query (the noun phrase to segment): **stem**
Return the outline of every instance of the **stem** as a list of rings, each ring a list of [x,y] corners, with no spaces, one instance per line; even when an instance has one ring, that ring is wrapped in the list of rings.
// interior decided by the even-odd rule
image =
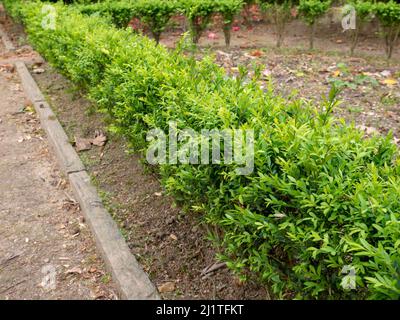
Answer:
[[[243,11],[244,15],[243,16],[244,20],[244,24],[248,27],[251,27],[252,23],[250,17],[251,13],[250,15],[250,10],[251,4],[246,4],[244,7]]]
[[[161,32],[153,31],[153,30],[151,31],[154,38],[154,41],[155,39],[157,45],[159,44],[161,36]]]
[[[223,29],[225,40],[226,47],[230,47],[231,39],[231,34],[232,22],[229,22],[224,24]]]
[[[396,30],[393,30],[394,34],[392,32],[392,37],[389,50],[388,59],[391,59],[393,51],[400,33],[400,26],[398,26]],[[394,26],[393,28],[395,28]]]
[[[309,38],[310,44],[309,49],[312,50],[314,49],[314,41],[316,29],[316,24],[314,21],[310,26],[310,40]]]
[[[356,28],[353,32],[352,37],[352,41],[350,51],[352,57],[354,54],[355,49],[358,43],[359,35],[361,27],[360,22],[357,22],[356,27]]]

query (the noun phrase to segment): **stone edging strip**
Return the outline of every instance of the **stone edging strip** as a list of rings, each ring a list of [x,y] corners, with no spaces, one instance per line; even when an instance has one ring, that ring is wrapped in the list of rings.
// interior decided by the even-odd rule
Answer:
[[[14,51],[15,49],[14,45],[13,44],[10,40],[8,36],[4,30],[1,24],[0,25],[0,36],[6,49],[6,50],[10,51]]]
[[[135,300],[160,300],[157,290],[130,251],[116,224],[104,207],[79,157],[69,142],[66,134],[31,75],[24,62],[18,61],[15,65],[20,77],[26,94],[33,104],[37,113],[40,117],[41,125],[46,132],[51,145],[54,149],[61,167],[68,177],[86,220],[95,238],[97,246],[108,269],[111,273],[122,299]],[[7,38],[2,35],[3,41]]]

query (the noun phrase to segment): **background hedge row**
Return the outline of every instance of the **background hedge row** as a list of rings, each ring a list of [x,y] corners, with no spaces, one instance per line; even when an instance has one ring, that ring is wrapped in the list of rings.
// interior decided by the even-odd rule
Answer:
[[[296,18],[302,18],[310,28],[310,49],[314,48],[314,37],[318,20],[333,6],[337,7],[342,4],[343,13],[349,10],[348,4],[354,8],[356,15],[356,29],[346,31],[351,39],[351,54],[353,54],[358,42],[360,32],[366,23],[376,18],[380,23],[380,34],[384,39],[387,58],[391,58],[400,33],[400,5],[398,1],[352,0],[335,1],[331,0],[120,0],[116,1],[110,0],[95,1],[91,0],[71,0],[82,13],[89,14],[98,14],[111,16],[113,23],[119,27],[126,27],[133,17],[139,18],[147,25],[157,42],[159,42],[161,34],[165,29],[171,17],[178,14],[184,15],[187,19],[193,42],[197,43],[214,15],[222,16],[222,26],[227,47],[231,42],[231,29],[235,18],[241,11],[249,24],[249,8],[254,5],[258,5],[262,11],[276,26],[278,48],[282,45],[287,23]]]
[[[24,23],[31,42],[39,52],[73,81],[86,89],[101,111],[108,115],[112,122],[111,130],[123,135],[137,151],[145,151],[148,146],[145,135],[150,129],[159,128],[167,132],[169,121],[176,121],[178,129],[252,129],[255,133],[255,168],[251,175],[244,176],[236,175],[236,164],[206,165],[161,165],[159,169],[161,180],[167,191],[190,209],[204,215],[204,220],[218,231],[214,236],[216,243],[225,249],[220,258],[226,261],[231,269],[245,275],[244,271],[249,270],[270,287],[277,297],[306,299],[306,298],[400,299],[400,166],[397,147],[391,142],[391,136],[364,138],[363,133],[337,119],[331,117],[331,112],[337,103],[334,88],[321,106],[307,104],[300,100],[287,100],[275,94],[271,88],[266,91],[261,89],[259,83],[260,70],[255,70],[254,77],[248,78],[246,70],[241,70],[241,76],[235,79],[229,78],[209,57],[201,61],[182,55],[180,47],[171,52],[148,38],[111,26],[108,19],[97,16],[87,16],[58,3],[56,30],[43,29],[41,7],[36,1],[3,0],[7,10]],[[356,289],[344,290],[342,283],[352,279],[346,274],[352,267],[356,273]]]

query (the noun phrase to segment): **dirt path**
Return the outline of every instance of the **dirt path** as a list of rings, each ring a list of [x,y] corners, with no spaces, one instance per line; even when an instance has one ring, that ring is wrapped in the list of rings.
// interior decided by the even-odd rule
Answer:
[[[60,172],[55,159],[49,147],[44,133],[29,101],[25,98],[18,75],[9,63],[17,57],[5,52],[4,46],[0,43],[0,299],[116,299],[115,290],[96,252],[90,233],[77,204],[72,197],[72,191]]]

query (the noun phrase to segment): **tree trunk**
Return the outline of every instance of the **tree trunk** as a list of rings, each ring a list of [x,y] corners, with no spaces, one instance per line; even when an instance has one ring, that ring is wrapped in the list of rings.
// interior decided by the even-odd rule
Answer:
[[[230,48],[231,38],[231,34],[232,22],[224,24],[223,30],[224,34],[225,41],[226,47]]]
[[[360,29],[359,28],[359,24],[357,24],[355,30],[353,30],[352,39],[350,50],[351,57],[352,55],[353,57],[355,49],[358,43],[359,33]]]
[[[310,26],[310,30],[309,49],[312,50],[314,49],[314,41],[316,29],[316,24],[315,22]]]
[[[276,7],[275,12],[275,21],[277,33],[277,41],[276,45],[278,49],[279,48],[282,46],[284,38],[285,24],[284,17],[280,15],[282,14]]]
[[[389,34],[391,35],[390,42],[388,50],[388,59],[391,59],[392,57],[393,52],[397,42],[399,35],[400,31],[400,27],[392,27],[397,29],[392,29],[392,32]]]
[[[154,40],[155,40],[157,45],[159,44],[161,36],[161,32],[156,32],[152,31],[152,36],[153,34]]]
[[[251,4],[246,4],[243,9],[243,21],[245,25],[249,28],[252,26],[252,19],[250,18],[251,14],[250,10]]]

